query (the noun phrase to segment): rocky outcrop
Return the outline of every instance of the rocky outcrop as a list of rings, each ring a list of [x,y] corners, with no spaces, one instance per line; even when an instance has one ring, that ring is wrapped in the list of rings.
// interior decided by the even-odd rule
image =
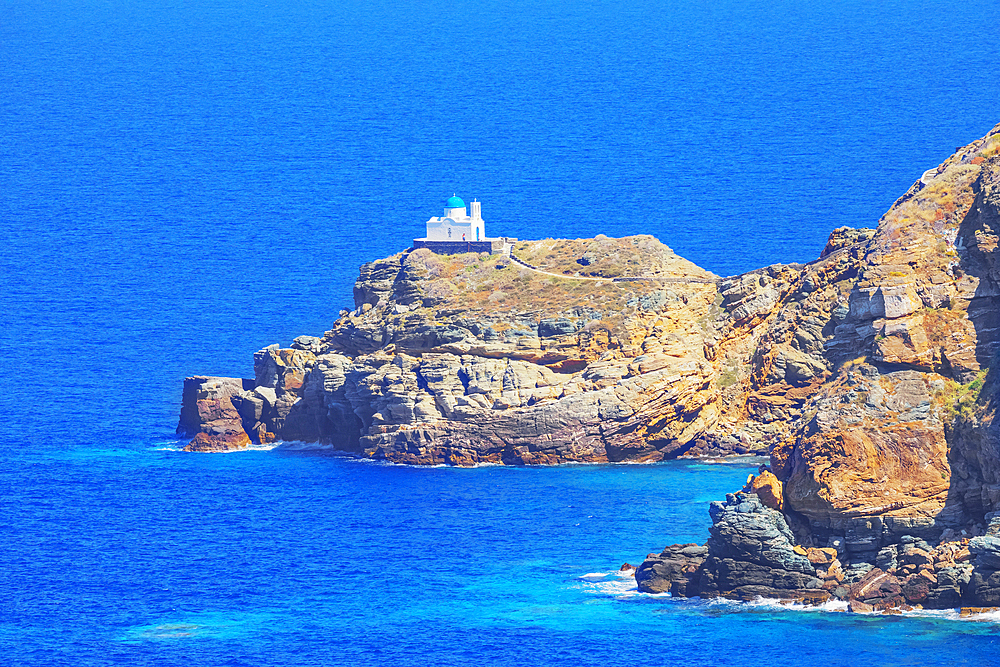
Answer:
[[[835,229],[820,259],[808,265],[779,265],[721,280],[685,261],[651,237],[525,242],[517,246],[517,256],[549,273],[539,274],[488,255],[439,256],[422,249],[363,265],[355,289],[356,310],[344,313],[323,336],[300,336],[288,348],[273,346],[256,353],[254,386],[240,388],[225,417],[201,411],[186,391],[184,413],[179,430],[199,438],[192,448],[238,446],[244,441],[299,440],[321,442],[354,454],[416,464],[537,463],[638,460],[769,452],[784,508],[807,519],[821,542],[856,531],[866,522],[900,535],[893,522],[911,518],[955,528],[997,507],[1000,497],[996,431],[982,374],[998,345],[998,269],[996,258],[1000,169],[996,153],[1000,136],[994,131],[927,173],[882,217],[877,230]],[[872,556],[885,541],[882,534],[846,543],[854,555]]]
[[[648,593],[664,593],[668,592],[677,597],[692,597],[701,594],[701,585],[702,567],[708,555],[708,547],[690,544],[670,545],[659,554],[650,554],[637,570],[635,576],[639,590]]]
[[[795,538],[784,517],[780,512],[764,506],[756,494],[740,493],[727,495],[726,502],[713,502],[709,510],[713,520],[708,547],[708,557],[703,567],[700,591],[704,594],[746,599],[758,597],[774,597],[823,601],[829,598],[829,593],[822,588],[824,581],[816,576],[816,568],[810,561],[805,550],[795,548]]]
[[[755,493],[742,492],[728,495],[725,502],[712,503],[710,511],[713,522],[710,539],[704,547],[690,544],[668,546],[661,554],[650,554],[636,571],[637,589],[647,593],[669,593],[675,597],[724,597],[743,600],[766,598],[817,604],[834,598],[847,601],[851,611],[867,613],[890,610],[921,608],[943,609],[964,606],[991,607],[1000,605],[1000,517],[992,519],[985,535],[970,539],[947,530],[935,545],[913,535],[903,535],[894,543],[880,548],[871,562],[857,560],[846,568],[840,559],[848,554],[843,540],[829,547],[802,546],[783,514],[764,505]]]
[[[956,527],[1000,503],[1000,468],[990,450],[998,445],[989,410],[970,420],[976,400],[956,412],[1000,345],[996,249],[1000,223],[1000,135],[995,130],[929,171],[879,221],[878,230],[835,229],[819,260],[806,265],[778,265],[721,280],[677,256],[650,236],[521,242],[515,253],[544,274],[487,254],[437,256],[424,248],[365,264],[355,286],[355,311],[342,313],[329,331],[256,353],[254,382],[232,403],[247,439],[317,441],[353,454],[415,464],[538,463],[643,460],[750,453],[769,454],[788,510],[804,516],[822,540],[847,534],[857,520],[869,517],[925,519]],[[207,414],[203,421],[182,418],[179,430],[192,435],[218,430],[217,418]],[[240,438],[234,429],[215,444]],[[185,393],[185,412],[197,411]],[[866,551],[878,551],[881,536]]]
[[[254,381],[191,378],[198,391],[185,389],[180,431],[194,436],[190,449],[219,449],[278,439],[319,442],[354,455],[415,464],[542,464],[575,461],[653,461],[679,457],[754,453],[770,455],[770,477],[759,476],[750,490],[783,515],[803,548],[837,548],[847,580],[855,580],[875,566],[880,552],[909,536],[936,544],[946,529],[970,538],[983,534],[987,514],[1000,509],[1000,426],[995,419],[1000,382],[988,369],[1000,346],[1000,126],[924,174],[871,229],[837,229],[816,262],[772,266],[722,280],[684,260],[651,236],[519,242],[514,254],[543,273],[486,253],[440,256],[421,248],[363,265],[355,289],[355,310],[343,312],[322,336],[300,336],[288,347],[271,346],[254,355]]]
[[[748,483],[746,490],[756,495],[764,506],[774,510],[780,510],[784,507],[783,492],[783,483],[769,470],[765,468],[761,470],[759,475],[751,477]]]
[[[470,465],[481,463],[540,464],[580,461],[653,460],[677,456],[717,420],[717,407],[710,391],[713,368],[705,355],[714,335],[715,277],[682,259],[651,237],[601,238],[568,242],[571,258],[588,257],[585,277],[576,270],[563,282],[511,265],[506,259],[474,254],[442,257],[422,249],[365,265],[355,287],[356,311],[344,314],[323,337],[300,336],[287,348],[272,346],[254,355],[255,383],[234,400],[245,434],[255,442],[274,439],[321,442],[346,452],[404,463]],[[603,273],[618,275],[629,265],[646,280],[619,282],[595,279]],[[518,253],[542,264],[531,253],[552,250],[553,241],[520,244]],[[202,427],[182,418],[180,432],[195,433]]]
[[[713,524],[707,545],[670,545],[661,554],[650,554],[635,573],[639,591],[650,593],[668,592],[675,597],[723,597],[746,600],[762,597],[818,603],[828,600],[844,578],[835,549],[806,549],[797,545],[792,531],[781,513],[764,505],[756,494],[742,492],[728,495],[725,502],[713,502],[710,509]]]
[[[191,451],[214,452],[246,448],[251,442],[243,426],[243,422],[237,406],[245,392],[253,386],[253,381],[219,377],[196,376],[186,379],[184,384],[182,408],[178,432],[194,437],[186,449]]]
[[[193,438],[187,449],[214,452],[279,440],[317,441],[352,455],[416,464],[544,464],[574,461],[654,461],[685,456],[768,454],[771,464],[739,494],[713,509],[713,537],[705,551],[682,545],[645,562],[636,575],[642,588],[739,596],[758,594],[847,598],[858,609],[898,605],[1000,604],[1000,535],[990,520],[1000,508],[1000,373],[994,364],[1000,345],[1000,125],[923,174],[871,229],[835,229],[819,258],[808,264],[777,265],[721,279],[680,258],[652,236],[519,242],[514,250],[521,263],[484,253],[440,256],[421,248],[363,265],[354,290],[356,309],[342,312],[322,336],[299,336],[287,347],[273,345],[254,354],[254,380],[200,377],[186,379],[178,431]]]

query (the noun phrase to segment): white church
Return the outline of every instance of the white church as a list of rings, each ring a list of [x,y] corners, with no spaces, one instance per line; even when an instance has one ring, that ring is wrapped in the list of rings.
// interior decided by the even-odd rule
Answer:
[[[426,237],[414,240],[414,248],[428,248],[440,254],[456,254],[464,252],[488,252],[492,253],[505,252],[505,245],[512,244],[517,240],[503,237],[489,238],[485,236],[485,224],[481,214],[481,202],[475,200],[471,203],[471,216],[467,211],[466,203],[456,195],[447,199],[443,215],[439,217],[431,217],[426,223]]]

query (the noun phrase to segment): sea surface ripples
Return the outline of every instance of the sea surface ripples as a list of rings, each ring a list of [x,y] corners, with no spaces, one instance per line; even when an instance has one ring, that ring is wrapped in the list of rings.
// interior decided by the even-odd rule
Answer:
[[[996,92],[995,1],[742,1],[613,2],[367,2],[0,0],[0,470],[0,665],[179,665],[733,664],[988,665],[996,651],[996,618],[962,622],[947,613],[881,617],[639,595],[616,569],[670,543],[706,540],[709,502],[740,486],[754,463],[427,469],[346,460],[323,448],[291,444],[222,456],[184,454],[174,436],[182,379],[190,375],[250,376],[254,350],[326,330],[351,298],[359,263],[404,250],[451,193],[481,200],[489,233],[530,239],[654,234],[683,256],[720,275],[817,257],[833,227],[870,226],[921,174],[1000,121]]]

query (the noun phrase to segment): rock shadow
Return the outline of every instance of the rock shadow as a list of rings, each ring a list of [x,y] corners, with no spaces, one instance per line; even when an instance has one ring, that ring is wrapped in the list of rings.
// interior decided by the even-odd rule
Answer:
[[[955,246],[959,254],[959,261],[955,271],[961,291],[962,284],[970,285],[973,280],[978,281],[969,301],[967,316],[975,328],[976,336],[975,358],[981,368],[990,366],[1000,348],[1000,253],[997,248],[1000,237],[1000,163],[993,163],[989,168],[985,165],[974,186],[977,191],[974,202],[958,229]],[[968,373],[958,373],[963,383],[971,380]]]

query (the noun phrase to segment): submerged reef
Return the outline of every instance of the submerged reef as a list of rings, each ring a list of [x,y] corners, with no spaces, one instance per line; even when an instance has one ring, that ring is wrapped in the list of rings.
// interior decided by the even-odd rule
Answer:
[[[220,451],[279,440],[323,443],[348,454],[411,464],[551,464],[567,462],[642,461],[738,454],[768,455],[771,464],[742,491],[712,508],[712,538],[706,546],[676,545],[646,561],[637,574],[642,589],[741,597],[781,592],[799,600],[844,597],[857,606],[1000,604],[1000,526],[992,515],[1000,508],[1000,425],[994,420],[999,394],[995,362],[1000,340],[1000,135],[1000,125],[923,174],[878,222],[876,229],[836,228],[818,259],[807,264],[780,264],[722,279],[679,257],[652,236],[518,242],[512,256],[483,254],[437,255],[427,249],[410,250],[363,265],[354,289],[355,309],[343,311],[322,336],[299,336],[289,347],[271,346],[254,354],[254,379],[195,377],[186,379],[179,431],[192,437],[189,451]]]

